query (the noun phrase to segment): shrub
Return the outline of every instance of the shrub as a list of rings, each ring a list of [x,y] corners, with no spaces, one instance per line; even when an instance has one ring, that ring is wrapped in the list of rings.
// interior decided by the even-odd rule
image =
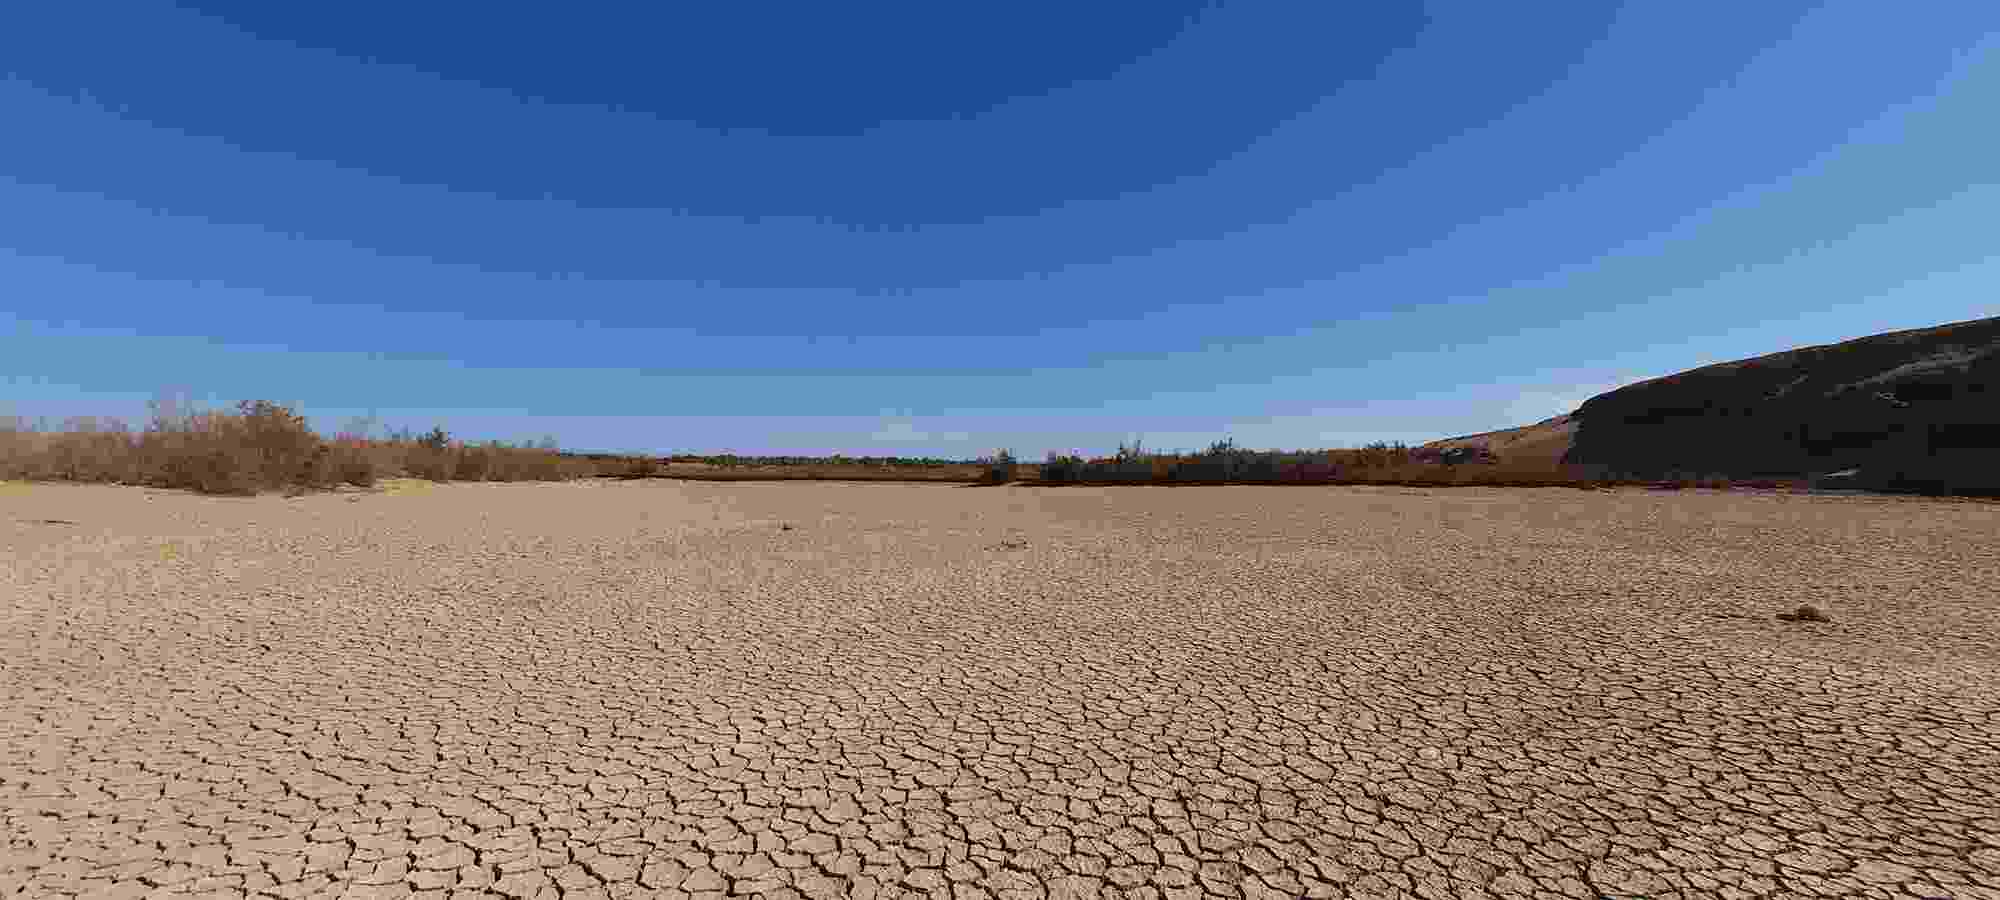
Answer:
[[[258,487],[279,488],[292,486],[311,487],[329,483],[328,473],[321,463],[324,458],[323,440],[311,430],[304,418],[288,407],[262,400],[240,402],[236,421],[222,420],[241,431],[236,437],[251,469],[248,480]]]
[[[403,460],[402,467],[405,474],[412,477],[439,482],[448,481],[457,469],[446,450],[435,448],[423,443],[419,443],[408,448]]]
[[[376,483],[378,476],[376,465],[359,448],[336,444],[328,448],[327,463],[331,481],[358,487],[371,487]]]
[[[1055,483],[1075,483],[1083,480],[1086,463],[1080,456],[1059,454],[1050,450],[1041,469],[1041,479],[1046,482]]]
[[[455,448],[456,458],[453,462],[453,479],[463,481],[490,481],[494,469],[492,455],[487,449],[475,446],[459,446]]]
[[[307,427],[305,421],[288,407],[268,401],[244,401],[234,413],[217,412],[157,413],[147,432],[134,444],[135,467],[144,483],[216,494],[256,494],[259,490],[315,487],[330,481],[321,439]]]
[[[219,494],[252,494],[268,490],[296,492],[345,484],[365,487],[388,475],[409,475],[436,480],[558,480],[592,473],[590,462],[563,456],[548,440],[541,446],[511,447],[497,441],[471,446],[453,442],[441,426],[420,437],[405,432],[377,441],[362,435],[373,423],[346,431],[329,440],[316,434],[293,408],[268,401],[246,401],[227,411],[187,411],[167,402],[155,403],[152,419],[143,432],[132,432],[123,423],[85,418],[67,420],[60,429],[29,426],[17,417],[0,421],[0,478],[145,484]]]
[[[1017,462],[1015,457],[1009,449],[999,449],[991,456],[980,461],[984,467],[982,482],[990,484],[1003,484],[1014,480]]]

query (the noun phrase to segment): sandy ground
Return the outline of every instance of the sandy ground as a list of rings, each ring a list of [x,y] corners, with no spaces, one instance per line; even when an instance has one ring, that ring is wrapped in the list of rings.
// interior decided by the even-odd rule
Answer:
[[[2000,898],[2000,505],[1898,499],[1626,491],[1358,488],[994,488],[885,484],[709,484],[658,482],[443,486],[359,495],[225,499],[120,487],[0,486],[0,895],[378,896],[1197,896],[1831,896]],[[1831,624],[1780,623],[1772,615],[1808,601],[1828,611]]]

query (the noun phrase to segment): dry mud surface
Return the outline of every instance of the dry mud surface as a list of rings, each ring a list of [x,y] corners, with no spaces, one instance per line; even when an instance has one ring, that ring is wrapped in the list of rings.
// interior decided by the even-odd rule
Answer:
[[[2000,897],[2000,506],[1885,498],[1496,489],[1284,488],[971,489],[937,485],[598,483],[456,486],[370,494],[224,499],[120,487],[0,486],[0,896],[905,896]],[[1832,623],[1775,621],[1801,602],[1820,605]]]

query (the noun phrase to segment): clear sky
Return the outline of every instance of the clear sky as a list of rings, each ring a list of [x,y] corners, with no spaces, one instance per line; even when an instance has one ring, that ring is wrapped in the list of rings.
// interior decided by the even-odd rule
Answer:
[[[1528,423],[1623,383],[1717,361],[2000,312],[2000,4],[1979,2],[1178,2],[842,3],[69,2],[10,7],[0,31],[0,414],[142,416],[159,392],[298,403],[324,431],[372,411],[387,425],[513,440],[553,434],[571,449],[973,456],[994,449],[1106,451],[1125,439],[1168,450],[1230,436],[1245,446],[1317,447],[1432,438]]]

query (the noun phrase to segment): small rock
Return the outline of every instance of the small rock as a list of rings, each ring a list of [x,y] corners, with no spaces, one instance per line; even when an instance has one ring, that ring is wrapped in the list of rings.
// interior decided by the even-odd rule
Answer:
[[[1803,604],[1790,612],[1776,614],[1778,620],[1805,622],[1831,622],[1830,618],[1817,608],[1809,604]]]

